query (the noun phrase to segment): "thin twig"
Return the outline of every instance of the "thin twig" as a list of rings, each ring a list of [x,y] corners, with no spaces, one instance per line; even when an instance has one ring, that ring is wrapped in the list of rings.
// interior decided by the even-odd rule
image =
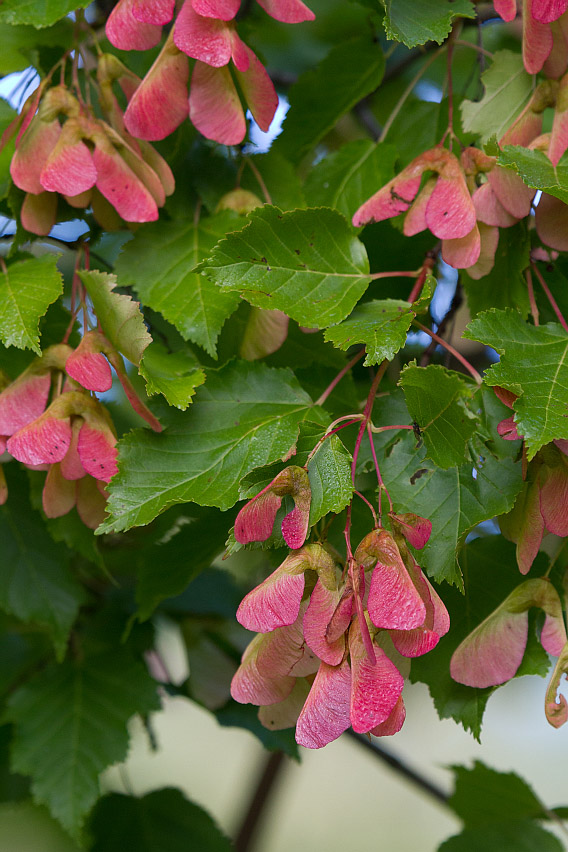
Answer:
[[[483,380],[479,373],[467,359],[463,356],[450,344],[431,330],[415,319],[412,324],[427,334],[455,357],[466,369],[478,384],[481,385]]]
[[[527,285],[531,314],[533,318],[534,325],[537,327],[539,326],[539,313],[535,298],[534,289],[531,272],[530,269],[526,269],[526,275]]]
[[[317,400],[316,399],[315,405],[321,406],[344,376],[348,373],[351,368],[358,362],[365,352],[365,348],[363,348],[347,363],[323,392]]]
[[[388,118],[384,126],[378,142],[383,142],[396,118],[410,95],[417,84],[428,69],[438,57],[445,49],[445,46],[443,46],[425,61],[417,73],[404,91]]]
[[[234,843],[236,852],[249,852],[253,847],[253,839],[267,802],[280,775],[285,765],[285,755],[281,752],[275,752],[268,758],[254,791],[248,809],[242,822]]]
[[[538,268],[535,264],[532,264],[532,268],[537,276],[542,287],[558,319],[564,330],[568,332],[568,325],[550,290]]]
[[[359,735],[349,729],[347,735],[372,754],[380,759],[398,773],[411,782],[416,786],[443,805],[448,805],[449,795],[430,780],[415,770],[405,764],[402,760],[373,741],[367,738],[363,735]]]

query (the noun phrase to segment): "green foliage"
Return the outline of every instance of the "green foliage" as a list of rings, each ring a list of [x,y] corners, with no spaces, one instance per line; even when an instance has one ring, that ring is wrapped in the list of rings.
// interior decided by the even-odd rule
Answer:
[[[110,653],[83,660],[52,666],[32,678],[10,697],[5,718],[16,726],[12,752],[12,770],[32,777],[32,794],[36,802],[47,805],[51,813],[75,838],[79,838],[85,817],[99,796],[98,776],[105,767],[126,757],[129,739],[126,725],[131,716],[137,712],[147,713],[160,707],[155,685],[143,665],[114,650]]]
[[[170,353],[160,344],[154,343],[145,350],[143,358],[140,364],[140,373],[146,381],[146,391],[149,396],[160,393],[164,396],[169,404],[181,410],[186,410],[196,390],[205,380],[205,375],[193,354],[188,349]]]
[[[339,322],[350,312],[366,289],[369,281],[367,256],[363,245],[354,235],[341,215],[327,208],[300,210],[284,214],[276,207],[264,207],[250,214],[248,224],[240,231],[230,234],[216,246],[211,256],[197,267],[209,280],[221,286],[224,292],[235,291],[256,307],[282,310],[302,325],[319,328]]]
[[[310,399],[289,371],[269,369],[265,365],[237,362],[210,374],[207,383],[197,392],[194,403],[184,417],[172,417],[172,426],[162,435],[150,434],[147,430],[131,433],[120,442],[120,471],[111,484],[108,508],[110,519],[100,528],[100,532],[118,531],[147,523],[171,505],[192,500],[202,505],[228,509],[237,501],[239,479],[253,469],[286,455],[294,446],[300,421],[317,413]]]
[[[225,212],[209,218],[203,217],[196,226],[192,221],[160,222],[146,226],[133,240],[126,244],[116,264],[116,270],[120,285],[131,285],[145,305],[160,313],[177,328],[184,339],[193,341],[205,349],[210,355],[215,356],[218,335],[227,317],[233,313],[239,301],[237,294],[223,291],[215,284],[194,271],[195,267],[209,252],[226,231],[238,228],[239,220],[236,214]]]
[[[93,270],[85,272],[80,272],[80,277],[92,302],[95,312],[110,343],[134,364],[138,365],[146,348],[153,340],[147,330],[138,304],[132,300],[130,296],[124,295],[114,292],[117,283],[116,276]]]
[[[568,158],[563,158],[555,167],[543,152],[538,150],[530,150],[517,146],[508,145],[503,148],[498,160],[499,164],[516,172],[528,186],[558,198],[568,204]]]
[[[0,13],[0,22],[15,25],[24,24],[39,28],[49,27],[75,10],[84,8],[89,4],[89,0],[38,0],[4,0]]]
[[[228,839],[220,831],[210,816],[200,807],[186,799],[180,791],[172,788],[163,788],[139,798],[118,794],[111,794],[100,801],[93,816],[91,827],[94,838],[93,852],[118,852],[131,844],[140,852],[153,852],[159,848],[162,852],[186,852],[189,837],[201,852],[229,852],[233,848]]]
[[[441,44],[450,32],[453,20],[457,15],[472,19],[475,15],[473,4],[467,0],[409,0],[382,0],[386,12],[384,20],[385,31],[389,39],[399,41],[411,48],[432,40]]]
[[[460,376],[436,365],[420,368],[412,363],[403,370],[399,383],[404,391],[409,412],[420,428],[428,453],[427,458],[431,459],[439,468],[446,469],[463,464],[466,460],[466,446],[476,429],[476,418],[467,407],[466,400],[472,396],[473,388],[467,385]]]
[[[25,490],[25,480],[9,477],[10,498],[0,509],[0,536],[2,543],[2,571],[0,575],[0,608],[31,626],[38,626],[47,630],[52,638],[59,660],[63,658],[70,630],[86,597],[84,590],[71,571],[69,554],[65,547],[52,541],[39,514],[31,509]]]
[[[335,126],[336,122],[360,100],[374,91],[381,83],[385,66],[384,55],[371,32],[336,46],[319,65],[316,70],[306,72],[290,90],[290,110],[285,123],[285,132],[276,143],[275,149],[293,162],[298,162]],[[333,98],[321,98],[322,90],[333,91]]]
[[[463,101],[461,107],[462,118],[464,129],[479,136],[481,143],[487,142],[492,136],[501,137],[528,102],[533,92],[532,78],[525,70],[521,56],[517,53],[509,50],[502,50],[495,53],[490,65],[481,77],[486,91],[480,101]]]
[[[397,352],[405,345],[407,333],[415,316],[409,303],[397,300],[375,300],[359,305],[350,315],[348,319],[325,331],[325,339],[344,351],[354,344],[364,344],[366,348],[365,366],[379,364],[386,358],[392,360]]]
[[[61,295],[63,288],[62,278],[56,266],[56,256],[45,256],[41,258],[14,262],[0,272],[0,337],[5,346],[15,346],[21,349],[29,348],[41,356],[39,342],[39,320],[46,312],[49,306]]]
[[[516,465],[509,459],[498,460],[488,453],[484,459],[443,470],[428,459],[425,447],[416,449],[413,435],[406,435],[394,447],[381,466],[383,478],[398,511],[411,511],[431,520],[433,529],[431,538],[421,555],[421,561],[430,576],[437,581],[444,580],[462,587],[462,576],[458,551],[468,532],[479,523],[507,511],[512,507],[522,484],[521,473]]]
[[[0,1],[1,74],[7,77],[0,105],[0,255],[0,710],[0,821],[4,846],[21,848],[221,852],[231,845],[208,814],[171,787],[138,796],[101,793],[100,773],[127,754],[129,719],[139,713],[154,747],[152,718],[161,696],[195,702],[221,725],[247,730],[266,748],[300,760],[292,707],[312,682],[318,661],[283,706],[269,712],[231,698],[231,683],[250,635],[234,618],[243,596],[304,545],[321,542],[335,562],[344,605],[358,576],[349,554],[372,529],[396,526],[389,512],[416,513],[433,524],[424,548],[411,550],[447,605],[451,626],[431,651],[412,659],[411,679],[428,685],[437,712],[480,737],[485,706],[495,688],[473,689],[450,677],[450,660],[459,643],[521,583],[515,544],[500,536],[495,518],[511,511],[528,478],[539,490],[521,547],[540,543],[541,524],[564,532],[568,438],[566,253],[549,250],[530,213],[509,227],[492,230],[483,230],[482,278],[469,277],[476,233],[452,240],[452,227],[474,219],[469,198],[486,179],[487,153],[499,159],[502,194],[513,176],[568,203],[568,155],[554,167],[546,155],[549,130],[558,147],[565,133],[565,88],[555,21],[555,49],[538,72],[547,108],[523,124],[524,146],[498,146],[529,102],[538,78],[525,70],[520,27],[486,19],[486,5],[463,0],[306,0],[316,19],[289,27],[265,12],[299,8],[287,0],[242,2],[235,20],[204,24],[219,36],[212,53],[231,42],[237,64],[244,61],[237,32],[269,72],[236,77],[241,92],[231,101],[225,56],[190,58],[189,109],[177,20],[152,30],[135,19],[155,2],[122,3],[118,28],[156,39],[151,49],[123,51],[105,39],[105,25],[114,3],[58,0]],[[540,823],[568,813],[561,805],[553,814],[519,777],[480,765],[454,768],[456,788],[447,805],[464,829],[440,846],[446,852],[559,851],[558,841]],[[144,387],[164,432],[139,429],[135,393],[108,386],[108,364],[84,348],[69,362],[84,333],[97,329],[135,368],[132,381],[144,397]],[[548,576],[564,602],[566,557],[561,537],[546,536],[529,576]],[[524,657],[515,676],[547,675],[551,662],[540,641],[545,616],[532,608]],[[303,580],[281,577],[262,613],[296,617],[287,589],[303,590],[302,607],[311,602],[317,573],[307,569]],[[285,117],[280,135],[262,138],[252,121],[241,144],[227,138],[242,100],[265,128],[277,93]],[[357,677],[351,678],[352,698],[314,699],[312,724],[326,739],[337,701],[355,722]],[[375,198],[377,222],[355,229],[351,219],[358,208],[423,153],[430,160]],[[273,689],[271,666],[282,663],[280,647],[273,657],[248,658],[249,674]],[[128,134],[138,101],[149,141]],[[438,333],[436,346],[413,329],[417,315]],[[112,473],[116,437],[118,472],[107,482],[82,475],[87,469]],[[158,80],[159,102],[146,85],[131,93],[151,67]],[[493,391],[497,384],[518,396],[510,410]],[[501,438],[512,415],[524,442]],[[497,203],[485,218],[511,223]],[[206,119],[217,126],[207,139],[195,126]],[[380,693],[373,688],[360,702],[365,713]],[[460,371],[464,367],[485,376],[481,387]],[[73,438],[58,469],[51,458]],[[24,471],[14,456],[42,462]],[[422,627],[442,630],[439,612]],[[168,642],[177,637],[180,674]],[[243,506],[279,476],[279,485]],[[415,586],[432,618],[424,584]],[[164,117],[182,125],[166,135]],[[313,651],[304,640],[302,652],[311,667]],[[539,280],[526,274],[538,262]]]
[[[568,391],[568,347],[565,331],[557,323],[549,323],[544,326],[535,327],[525,322],[520,314],[511,310],[503,311],[493,310],[480,315],[468,325],[466,336],[471,339],[478,340],[494,348],[503,356],[499,364],[493,365],[486,376],[487,383],[494,386],[503,386],[520,396],[514,404],[515,416],[518,431],[525,439],[529,459],[533,458],[538,450],[553,439],[568,438]]]
[[[368,197],[371,187],[380,188],[394,176],[394,165],[397,158],[397,152],[393,145],[381,144],[375,145],[367,140],[358,140],[342,146],[340,150],[330,154],[313,168],[306,179],[305,192],[308,203],[312,206],[325,206],[337,209],[350,221],[354,213]]]
[[[431,652],[413,661],[410,680],[423,682],[427,684],[440,718],[451,718],[460,723],[479,740],[481,733],[483,717],[487,702],[495,688],[474,688],[458,683],[451,678],[449,670],[451,656],[462,640],[497,607],[522,580],[516,564],[514,545],[495,535],[477,539],[466,544],[460,552],[459,561],[464,583],[463,592],[444,586],[442,592],[450,616],[451,631]],[[549,667],[548,656],[544,653],[530,673],[546,674]],[[530,657],[537,642],[533,626],[533,633],[529,641],[525,658]],[[465,806],[460,805],[461,795],[455,808],[467,823]],[[535,577],[546,561],[541,557],[535,567]],[[517,675],[526,673],[524,661]],[[470,813],[474,814],[474,807],[472,803]]]
[[[490,273],[478,280],[471,279],[465,272],[463,276],[463,284],[467,292],[468,304],[472,315],[491,308],[515,308],[525,317],[528,313],[530,308],[527,285],[524,273],[529,264],[530,246],[530,237],[527,229],[522,222],[512,227],[500,230],[494,266]]]

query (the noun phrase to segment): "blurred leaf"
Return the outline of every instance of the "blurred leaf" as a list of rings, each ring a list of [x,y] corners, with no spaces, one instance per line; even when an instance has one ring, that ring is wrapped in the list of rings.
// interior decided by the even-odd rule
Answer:
[[[134,849],[139,852],[187,852],[190,848],[200,852],[229,852],[233,847],[229,840],[220,830],[206,811],[186,798],[179,789],[165,788],[147,794],[140,798],[115,793],[104,797],[97,806],[92,819],[90,828],[94,838],[91,852],[122,852],[126,849]]]
[[[519,776],[514,773],[501,773],[476,760],[472,769],[457,765],[452,766],[455,778],[455,790],[449,801],[449,805],[464,822],[464,826],[468,828],[502,822],[534,818],[541,819],[546,818],[546,812],[544,807],[526,782]]]
[[[527,284],[524,273],[530,263],[530,239],[528,229],[523,221],[512,227],[499,229],[499,241],[495,257],[494,267],[488,275],[476,280],[471,279],[464,270],[459,278],[466,289],[468,305],[472,315],[491,308],[516,308],[524,317],[528,314],[530,307]]]
[[[478,852],[482,850],[486,852],[544,852],[563,852],[564,848],[560,841],[552,834],[530,820],[519,820],[519,821],[465,830],[459,835],[450,838],[439,847],[438,852]]]
[[[2,571],[0,575],[0,608],[27,623],[36,624],[48,629],[53,640],[59,659],[64,656],[69,632],[86,597],[83,588],[70,571],[69,554],[65,547],[55,543],[48,534],[40,515],[31,508],[25,492],[25,481],[17,481],[13,476],[8,477],[9,499],[0,509],[0,540],[2,544]]]
[[[32,792],[36,802],[45,804],[72,836],[78,839],[86,815],[100,795],[99,775],[107,766],[126,758],[129,739],[127,723],[132,715],[159,709],[160,704],[155,683],[143,665],[131,659],[123,652],[116,650],[109,654],[49,667],[31,679],[10,697],[5,718],[16,726],[12,750],[12,770],[32,777]]]
[[[358,140],[342,146],[339,151],[333,152],[313,167],[308,176],[305,186],[305,192],[308,203],[312,206],[325,206],[337,209],[350,221],[352,216],[365,200],[394,176],[394,165],[397,158],[397,150],[393,145],[381,144],[377,145],[367,140]]]
[[[533,92],[533,77],[525,71],[522,58],[519,53],[508,50],[502,50],[495,53],[490,65],[481,76],[485,89],[483,97],[477,102],[464,100],[461,105],[461,112],[464,129],[480,136],[480,142],[485,144],[494,134],[499,140],[513,122],[516,117],[527,104]]]
[[[295,732],[294,728],[272,731],[264,727],[258,719],[258,707],[248,704],[240,704],[232,700],[222,708],[214,713],[218,722],[225,727],[237,727],[246,729],[259,739],[263,746],[270,751],[281,751],[299,762],[301,757],[295,739]]]
[[[440,719],[451,718],[460,723],[479,740],[484,712],[488,700],[495,688],[473,688],[454,681],[450,675],[450,660],[459,643],[494,610],[523,579],[519,573],[516,560],[515,545],[495,534],[469,542],[461,550],[459,560],[464,580],[465,594],[444,585],[439,591],[450,614],[450,631],[431,652],[412,661],[411,682],[419,681],[427,684]],[[537,645],[534,620],[532,620],[526,655],[531,655],[533,646]],[[546,674],[549,667],[548,655],[544,654],[538,670],[531,667],[531,673]],[[534,565],[535,576],[545,571],[546,561],[541,553]],[[460,794],[457,807],[465,820],[466,806]],[[525,666],[524,660],[516,676],[520,676]],[[471,802],[471,820],[475,811],[475,804]]]
[[[274,149],[296,164],[332,129],[340,118],[379,86],[383,76],[385,64],[383,52],[370,31],[369,34],[345,42],[334,47],[316,69],[304,73],[289,92],[290,108],[285,120],[283,132],[274,143]],[[323,92],[333,93],[328,97],[322,97]]]

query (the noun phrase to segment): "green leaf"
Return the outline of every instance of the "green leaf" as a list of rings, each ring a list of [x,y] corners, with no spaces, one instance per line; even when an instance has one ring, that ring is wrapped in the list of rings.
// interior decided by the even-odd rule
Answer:
[[[299,762],[300,758],[299,750],[295,740],[295,732],[294,728],[272,731],[264,727],[258,718],[258,707],[248,704],[240,704],[231,699],[224,707],[214,713],[219,724],[225,727],[235,727],[244,728],[257,737],[265,748],[270,751],[281,751]]]
[[[204,852],[231,852],[233,847],[229,840],[219,829],[209,814],[199,806],[187,800],[181,791],[173,788],[162,788],[139,798],[115,793],[105,797],[100,801],[94,813],[90,828],[94,838],[91,852],[122,852],[126,849],[134,849],[138,852],[187,852],[190,848]]]
[[[368,34],[335,46],[316,69],[304,73],[289,91],[290,108],[284,123],[284,133],[275,141],[274,149],[293,162],[298,163],[335,125],[337,121],[363,98],[377,89],[383,78],[385,62],[380,46],[369,30]],[[330,93],[330,97],[321,97],[324,92]]]
[[[337,435],[333,435],[324,441],[308,464],[308,472],[312,494],[310,508],[310,526],[314,525],[329,512],[338,513],[342,511],[352,499],[353,493],[353,483],[351,477],[351,456]]]
[[[11,24],[28,24],[39,29],[50,26],[78,8],[84,8],[89,5],[90,0],[3,0],[0,10],[0,22]]]
[[[52,28],[39,32],[30,27],[22,26],[14,26],[4,23],[0,23],[0,41],[2,45],[2,52],[0,56],[0,74],[5,75],[26,69],[32,64],[38,66],[37,46],[49,46],[72,47],[73,27],[71,21],[67,20]]]
[[[0,822],[3,846],[7,849],[31,851],[41,849],[41,852],[81,852],[81,849],[48,814],[45,808],[36,806],[31,801],[14,802],[8,801],[0,806]]]
[[[486,852],[544,852],[563,852],[564,848],[559,839],[535,823],[527,819],[474,829],[466,829],[459,835],[449,838],[439,847],[438,852],[478,852],[482,850]]]
[[[520,466],[509,459],[498,460],[489,454],[475,465],[469,463],[447,470],[442,470],[426,457],[426,447],[416,450],[414,435],[407,434],[395,445],[390,454],[381,464],[381,474],[393,500],[397,511],[414,512],[430,519],[433,526],[431,538],[421,553],[421,563],[436,581],[444,580],[462,586],[461,572],[456,560],[458,550],[468,532],[477,524],[510,510],[522,485]]]
[[[15,346],[21,349],[29,348],[41,356],[39,341],[39,320],[46,312],[48,308],[63,292],[63,280],[56,266],[57,258],[52,255],[34,259],[21,261],[10,264],[5,272],[0,272],[0,337],[5,346]]]
[[[563,203],[568,203],[568,157],[564,156],[555,167],[545,154],[538,150],[531,150],[518,146],[504,146],[498,159],[498,164],[515,171],[528,186],[559,198]]]
[[[121,285],[131,285],[144,304],[160,313],[175,326],[185,340],[192,340],[214,357],[218,335],[225,321],[235,310],[239,302],[238,294],[224,291],[215,284],[194,272],[195,265],[205,258],[220,238],[224,237],[226,232],[240,227],[240,219],[235,213],[226,212],[209,218],[203,217],[196,226],[191,220],[153,223],[144,227],[124,248],[117,261],[115,268]]]
[[[9,477],[9,499],[0,509],[0,540],[2,544],[2,571],[0,575],[0,608],[25,622],[39,625],[49,630],[59,658],[64,656],[68,636],[79,610],[86,598],[83,588],[71,573],[67,548],[55,543],[48,534],[39,514],[32,509],[25,493],[25,481],[18,481],[13,477]]]
[[[514,545],[500,536],[492,535],[485,538],[478,538],[465,545],[460,554],[460,566],[463,573],[465,595],[456,589],[444,585],[440,592],[450,616],[450,631],[432,651],[420,658],[413,660],[410,680],[427,684],[440,719],[451,718],[461,724],[479,740],[484,712],[488,700],[495,688],[474,688],[455,682],[450,675],[450,660],[459,643],[494,610],[523,579],[518,570]],[[541,554],[535,564],[535,573],[543,573],[546,567],[546,558]],[[531,646],[537,643],[533,621],[531,627],[526,655],[531,653]],[[545,674],[550,665],[546,659],[541,669],[534,673]]]
[[[457,373],[449,371],[438,365],[419,367],[409,364],[402,372],[399,382],[404,391],[409,412],[420,428],[428,453],[428,458],[433,460],[438,467],[445,469],[464,463],[466,459],[466,445],[476,429],[477,419],[466,407],[465,400],[471,397],[475,389],[471,384],[467,384]]]
[[[349,220],[374,189],[378,189],[389,181],[394,175],[394,165],[397,158],[397,152],[395,146],[384,144],[375,144],[367,140],[358,140],[342,146],[339,151],[333,152],[315,166],[308,175],[305,186],[306,199],[311,206],[325,206],[337,209]]]
[[[303,185],[292,164],[276,151],[272,150],[267,153],[244,158],[245,166],[242,172],[240,186],[254,193],[264,201],[265,200],[263,188],[260,184],[256,171],[259,174],[270,196],[271,202],[283,210],[288,210],[305,206]]]
[[[230,234],[215,247],[211,255],[198,268],[206,277],[222,287],[223,292],[235,291],[256,307],[282,310],[302,325],[318,328],[341,321],[352,309],[369,284],[368,262],[364,246],[353,234],[345,219],[338,212],[324,208],[309,209],[283,213],[276,207],[267,206],[254,211],[249,216],[248,224],[240,231]]]
[[[466,100],[462,102],[461,111],[464,130],[479,134],[481,143],[486,143],[494,134],[499,140],[511,125],[516,117],[527,104],[533,92],[533,77],[525,71],[521,54],[507,50],[502,50],[495,53],[491,64],[481,76],[485,89],[483,97],[476,102]]]
[[[223,509],[229,509],[238,500],[238,485],[241,478],[256,467],[273,462],[289,453],[297,438],[299,423],[309,415],[313,418],[317,411],[290,371],[270,368],[263,364],[234,361],[208,377],[207,383],[198,390],[195,400],[188,412],[174,416],[174,425],[161,435],[151,435],[144,430],[131,433],[120,442],[119,471],[110,485],[111,496],[107,508],[112,517],[99,528],[99,532],[117,531],[147,523],[172,504],[190,501]]]
[[[378,364],[385,359],[392,360],[394,356],[405,344],[408,330],[415,315],[407,301],[387,299],[366,302],[357,306],[347,319],[337,325],[327,329],[325,333],[325,339],[344,351],[354,344],[364,344],[366,348],[365,366]]]
[[[510,228],[500,228],[499,233],[499,242],[495,257],[494,267],[488,275],[478,280],[471,279],[466,272],[462,272],[460,279],[466,290],[468,306],[472,315],[491,308],[516,308],[525,317],[530,310],[527,283],[523,273],[529,265],[530,255],[530,238],[525,223],[521,222]]]
[[[472,769],[457,765],[452,767],[455,778],[455,790],[448,803],[463,821],[466,828],[513,820],[546,818],[545,809],[528,784],[519,776],[514,773],[501,773],[476,760]]]
[[[205,511],[192,505],[188,510],[188,514],[179,518],[173,531],[169,531],[162,542],[144,548],[136,560],[138,580],[136,591],[136,600],[139,606],[138,619],[143,621],[149,618],[160,603],[169,598],[181,594],[194,579],[206,568],[210,566],[214,558],[223,552],[228,530],[232,522],[233,516],[210,509]]]
[[[429,41],[436,41],[439,45],[449,35],[454,17],[459,16],[470,18],[475,18],[475,12],[473,4],[467,0],[382,0],[385,10],[384,26],[388,39],[401,42],[411,48]]]
[[[196,390],[205,380],[205,375],[193,354],[188,350],[183,350],[171,353],[159,343],[152,343],[145,351],[140,366],[140,373],[146,381],[146,391],[149,396],[160,393],[164,396],[169,404],[182,410],[186,410]]]
[[[81,280],[87,290],[96,314],[106,336],[112,345],[134,364],[138,365],[147,346],[153,341],[146,328],[139,304],[129,296],[113,292],[117,284],[116,276],[95,270],[78,272]]]
[[[515,419],[519,433],[524,436],[530,461],[539,449],[554,439],[568,438],[568,342],[566,333],[558,323],[550,323],[536,327],[526,323],[520,314],[512,310],[499,311],[493,310],[481,314],[469,324],[463,336],[479,341],[496,349],[502,356],[500,363],[492,366],[485,374],[485,382],[492,386],[502,386],[521,396],[513,405],[516,415]]]
[[[32,792],[36,802],[45,804],[72,836],[78,838],[85,817],[99,796],[99,775],[107,766],[126,758],[129,740],[127,722],[136,712],[146,714],[160,707],[155,684],[144,665],[133,660],[120,650],[81,661],[68,661],[60,665],[50,667],[33,678],[11,696],[5,718],[15,724],[15,735],[12,748],[12,770],[32,777]]]

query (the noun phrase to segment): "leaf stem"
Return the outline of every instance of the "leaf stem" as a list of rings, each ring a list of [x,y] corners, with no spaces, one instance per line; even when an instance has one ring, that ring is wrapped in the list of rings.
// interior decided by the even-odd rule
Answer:
[[[359,421],[363,418],[363,414],[349,414],[341,417],[336,420],[329,426],[324,434],[309,454],[304,467],[307,469],[308,464],[318,451],[325,440],[338,431]],[[343,425],[336,425],[340,423]],[[343,421],[350,421],[348,422],[342,422]]]
[[[568,332],[568,325],[550,290],[538,268],[535,264],[531,264],[534,271],[558,319],[564,330]]]
[[[370,502],[362,493],[355,489],[354,490],[354,494],[364,501],[369,508],[373,515],[375,527],[376,529],[380,525],[378,518],[373,506]]]
[[[347,373],[360,359],[365,352],[365,348],[363,348],[347,363],[323,392],[317,400],[316,399],[315,405],[320,406],[325,402],[336,386]]]
[[[259,170],[256,165],[250,157],[244,157],[244,160],[248,165],[252,171],[259,185],[267,203],[271,205],[273,204],[273,201],[262,176]]]
[[[392,500],[390,494],[383,481],[378,463],[376,452],[373,440],[373,433],[369,421],[367,424],[367,432],[370,444],[371,452],[377,475],[379,488],[378,499],[379,516],[381,515],[382,501],[382,491],[384,490],[388,498],[390,510],[392,513],[393,507]]]
[[[388,118],[384,126],[381,134],[379,138],[379,143],[383,142],[387,135],[391,127],[408,98],[417,84],[428,69],[447,47],[443,46],[426,60],[422,66],[403,93]]]
[[[387,272],[382,272],[374,273],[369,276],[372,280],[375,280],[383,278],[398,277],[402,277],[415,278],[420,275],[420,271],[414,271],[410,272],[402,271],[389,271]]]
[[[474,379],[478,385],[482,385],[482,378],[478,371],[473,367],[469,361],[450,344],[431,330],[415,319],[412,324],[414,325],[427,334],[434,340],[443,347],[459,361],[466,369]]]

